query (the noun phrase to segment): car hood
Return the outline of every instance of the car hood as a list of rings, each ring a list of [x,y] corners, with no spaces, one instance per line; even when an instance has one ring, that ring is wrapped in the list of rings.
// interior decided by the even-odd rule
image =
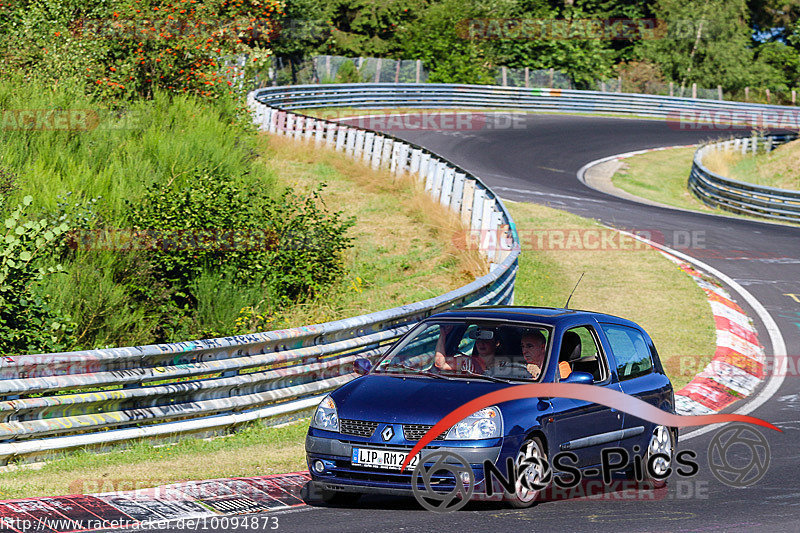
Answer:
[[[336,390],[331,395],[337,406],[339,418],[393,423],[422,424],[432,425],[442,419],[445,415],[469,401],[490,392],[510,386],[506,384],[480,380],[453,379],[449,381],[426,377],[402,377],[370,374],[356,379]]]

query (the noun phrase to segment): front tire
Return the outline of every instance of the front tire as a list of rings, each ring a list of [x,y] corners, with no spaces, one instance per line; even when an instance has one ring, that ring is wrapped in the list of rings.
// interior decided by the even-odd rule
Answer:
[[[515,494],[508,499],[508,503],[512,508],[522,509],[530,507],[536,502],[545,486],[549,483],[551,475],[546,449],[539,438],[533,438],[525,441],[522,445],[515,460],[519,474],[515,482]],[[527,466],[520,467],[527,460]],[[523,483],[523,477],[528,483]],[[537,489],[534,487],[542,487]]]
[[[654,488],[660,488],[666,486],[666,479],[660,479],[651,475],[648,465],[652,457],[657,454],[662,454],[668,456],[668,460],[662,457],[653,459],[653,473],[663,475],[673,465],[675,454],[675,438],[673,433],[668,427],[661,425],[657,425],[654,429],[645,454],[643,468],[643,481],[649,484]]]

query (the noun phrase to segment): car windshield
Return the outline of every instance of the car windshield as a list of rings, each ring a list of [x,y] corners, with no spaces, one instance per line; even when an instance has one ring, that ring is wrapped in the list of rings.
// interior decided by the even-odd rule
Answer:
[[[535,325],[530,326],[502,324],[483,321],[433,321],[421,324],[391,350],[376,366],[374,371],[380,373],[405,373],[446,377],[477,377],[495,381],[518,380],[538,380],[542,376],[550,344],[550,332],[546,327]]]

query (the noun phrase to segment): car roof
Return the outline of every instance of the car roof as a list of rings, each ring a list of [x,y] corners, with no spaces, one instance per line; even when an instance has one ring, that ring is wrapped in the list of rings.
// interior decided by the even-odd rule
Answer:
[[[564,308],[517,306],[477,306],[475,307],[465,307],[432,315],[429,319],[468,319],[503,320],[544,324],[556,326],[560,323],[571,324],[595,320],[599,322],[606,322],[637,327],[640,327],[633,322],[622,318],[607,314],[590,311]]]

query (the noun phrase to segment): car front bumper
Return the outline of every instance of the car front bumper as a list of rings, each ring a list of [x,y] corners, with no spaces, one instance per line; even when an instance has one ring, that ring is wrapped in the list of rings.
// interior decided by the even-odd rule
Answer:
[[[395,470],[362,467],[351,463],[352,451],[353,447],[380,448],[408,453],[413,446],[383,445],[367,442],[355,442],[337,438],[308,435],[306,439],[306,448],[309,471],[316,488],[333,491],[407,495],[412,494],[412,481],[413,469],[407,469],[402,472]],[[428,446],[420,452],[421,461],[434,452],[446,451],[462,457],[472,468],[476,487],[482,483],[484,476],[484,461],[496,463],[502,451],[502,439],[497,439],[496,445],[475,447],[463,446]],[[432,482],[440,484],[443,488],[454,482],[453,477],[438,476]],[[322,473],[315,470],[314,465],[318,459],[326,466]],[[419,488],[425,489],[420,483]]]

